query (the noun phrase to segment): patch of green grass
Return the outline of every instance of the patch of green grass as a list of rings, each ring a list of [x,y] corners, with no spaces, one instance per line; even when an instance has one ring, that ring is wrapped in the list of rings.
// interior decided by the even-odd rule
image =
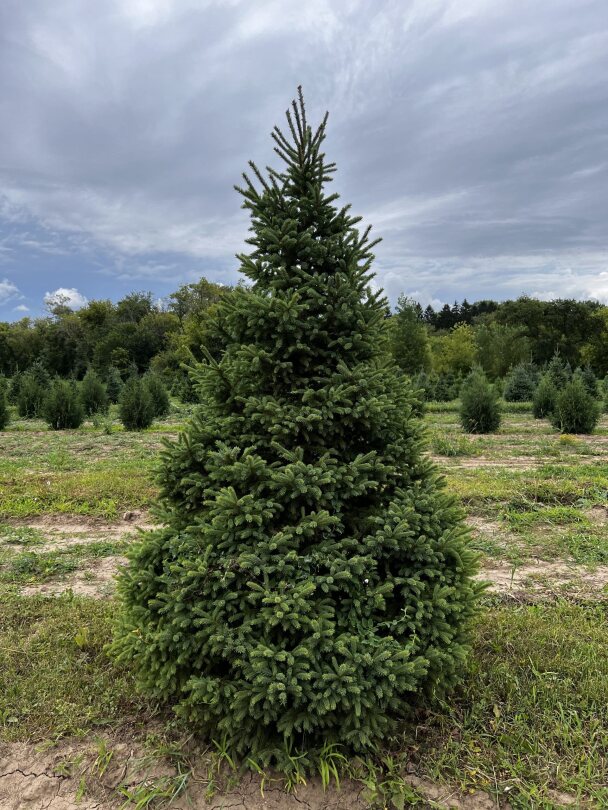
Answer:
[[[473,441],[462,433],[446,433],[434,432],[430,437],[430,446],[433,452],[439,455],[448,457],[469,456],[476,456],[479,452],[478,443]]]
[[[0,570],[0,583],[7,585],[19,585],[39,583],[53,579],[57,579],[75,571],[85,562],[93,559],[116,555],[124,552],[128,544],[124,541],[98,541],[90,543],[79,543],[67,547],[42,552],[32,551],[23,551],[11,554],[4,554],[0,562],[2,566]]]
[[[0,545],[4,544],[8,546],[14,545],[27,546],[34,546],[39,545],[45,542],[43,534],[39,530],[26,526],[13,526],[9,524],[0,524]]]
[[[548,506],[542,503],[533,503],[529,509],[516,509],[512,506],[506,513],[506,518],[510,528],[515,531],[538,526],[560,526],[576,524],[588,525],[589,521],[581,510],[574,506],[559,505],[555,506]]]
[[[7,584],[23,584],[41,582],[63,576],[76,570],[78,566],[77,561],[70,555],[60,552],[37,553],[32,551],[27,551],[14,554],[0,572],[0,582]]]
[[[571,793],[581,805],[585,799],[603,807],[608,800],[605,776],[608,765],[608,606],[559,604],[491,607],[477,621],[474,650],[463,685],[442,704],[420,716],[417,725],[405,725],[401,738],[391,741],[391,751],[379,752],[378,780],[382,780],[386,762],[397,775],[407,762],[415,764],[418,772],[440,782],[455,784],[465,791],[481,789],[509,799],[513,808],[552,808],[551,790]],[[136,696],[131,673],[109,660],[103,650],[111,631],[112,604],[67,595],[54,599],[8,596],[0,606],[0,719],[0,740],[39,740],[67,734],[87,734],[128,722],[145,725],[147,703]],[[346,771],[356,769],[355,762],[346,764]]]
[[[456,696],[445,703],[416,733],[415,745],[420,768],[436,780],[454,782],[465,790],[481,788],[509,798],[514,808],[554,808],[550,790],[560,790],[578,797],[575,801],[591,800],[597,807],[608,804],[608,788],[605,777],[608,767],[608,611],[606,605],[580,606],[563,603],[555,605],[492,608],[480,621],[469,676]]]
[[[150,468],[133,462],[125,463],[116,462],[113,467],[108,466],[76,473],[22,475],[11,480],[0,483],[0,518],[22,518],[48,514],[63,514],[88,515],[114,519],[125,509],[142,508],[148,507],[154,499],[158,490],[153,482]]]
[[[133,680],[129,672],[113,663],[105,654],[104,647],[110,636],[112,605],[105,602],[81,598],[66,594],[58,598],[24,597],[3,595],[0,607],[0,740],[40,740],[68,734],[84,734],[101,726],[124,724],[132,718],[135,711],[143,721],[147,714],[144,702],[136,696]]]

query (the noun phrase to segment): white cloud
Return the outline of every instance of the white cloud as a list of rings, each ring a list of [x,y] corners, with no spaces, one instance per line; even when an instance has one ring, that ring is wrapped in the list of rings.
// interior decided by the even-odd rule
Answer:
[[[17,286],[11,281],[5,278],[4,280],[0,281],[0,304],[5,303],[10,300],[14,298],[19,296],[19,290]]]
[[[13,311],[18,312],[29,312],[30,308],[27,306],[23,304],[14,307]]]
[[[51,308],[55,306],[63,304],[74,310],[79,309],[88,303],[88,299],[75,288],[59,288],[54,291],[45,293],[43,301],[47,307]]]

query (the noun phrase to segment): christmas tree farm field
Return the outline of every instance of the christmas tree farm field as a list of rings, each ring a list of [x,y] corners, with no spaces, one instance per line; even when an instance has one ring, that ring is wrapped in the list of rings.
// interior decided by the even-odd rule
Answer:
[[[320,807],[447,806],[458,798],[462,807],[554,808],[562,806],[603,807],[608,800],[605,784],[608,688],[606,580],[608,568],[606,451],[608,447],[606,416],[592,437],[562,437],[524,411],[505,415],[499,433],[475,438],[462,432],[456,412],[426,415],[429,449],[465,511],[476,551],[481,555],[481,577],[491,581],[473,628],[473,645],[463,679],[455,691],[404,720],[376,752],[359,758],[337,744],[307,761],[305,751],[292,751],[293,764],[281,773],[234,757],[222,737],[198,738],[166,707],[138,692],[133,671],[107,654],[116,607],[113,575],[141,527],[155,523],[147,511],[159,492],[153,476],[163,437],[179,429],[183,416],[138,434],[107,433],[89,423],[60,435],[16,420],[0,436],[0,747],[1,775],[0,796],[41,786],[33,776],[15,786],[15,760],[26,774],[45,772],[49,787],[77,807],[136,805],[141,800],[187,807],[187,796],[200,803],[207,794],[210,807],[237,805],[243,796],[247,807]]]

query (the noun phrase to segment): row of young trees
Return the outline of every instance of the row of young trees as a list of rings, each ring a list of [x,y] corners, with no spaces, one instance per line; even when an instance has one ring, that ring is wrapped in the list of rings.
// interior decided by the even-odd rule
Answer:
[[[40,363],[36,363],[27,371],[16,375],[9,381],[5,378],[0,378],[0,430],[7,426],[10,416],[8,404],[14,404],[20,417],[28,419],[43,418],[53,430],[72,429],[80,427],[86,418],[97,419],[107,414],[112,403],[118,403],[118,415],[127,430],[139,430],[150,426],[154,419],[167,415],[170,410],[170,398],[159,375],[149,372],[142,376],[131,374],[124,383],[120,375],[110,375],[106,384],[94,370],[89,369],[81,381],[56,377],[52,378]]]
[[[582,374],[568,375],[554,363],[542,376],[531,393],[534,416],[539,419],[548,418],[554,427],[562,433],[587,434],[593,431],[599,420],[603,403],[608,409],[608,384],[604,390],[604,399],[600,399],[598,389]],[[497,431],[501,423],[501,407],[498,388],[488,380],[482,369],[475,369],[465,380],[460,391],[460,419],[464,430],[470,433],[489,433]]]

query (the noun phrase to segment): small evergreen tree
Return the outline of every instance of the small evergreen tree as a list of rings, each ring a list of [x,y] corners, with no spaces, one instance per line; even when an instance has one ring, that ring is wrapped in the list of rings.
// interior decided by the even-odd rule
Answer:
[[[501,413],[498,395],[481,370],[477,369],[472,372],[463,384],[460,394],[461,403],[460,410],[460,419],[464,430],[470,433],[490,433],[498,430],[501,420]]]
[[[420,399],[425,402],[433,401],[434,397],[434,381],[433,376],[425,371],[420,371],[413,379],[413,386],[415,390],[419,392]]]
[[[182,371],[176,375],[176,376],[171,387],[171,394],[184,403],[195,403],[199,401],[199,399],[196,388],[192,381],[190,374],[184,371]]]
[[[458,398],[461,381],[451,372],[442,372],[436,376],[434,388],[434,400],[440,402],[449,402]]]
[[[5,390],[2,388],[0,391],[0,430],[3,430],[7,425],[10,419]]]
[[[361,236],[347,207],[338,210],[323,189],[333,170],[321,151],[326,122],[314,133],[308,126],[301,100],[290,117],[290,140],[275,128],[274,139],[287,168],[266,178],[253,166],[261,191],[246,178],[243,196],[252,216],[252,252],[240,259],[253,287],[237,289],[223,304],[226,350],[219,361],[211,359],[196,371],[203,405],[164,456],[162,484],[164,528],[147,534],[130,552],[130,564],[118,582],[122,602],[113,649],[120,660],[130,660],[142,689],[155,698],[174,701],[177,712],[212,738],[222,738],[235,753],[286,764],[287,751],[318,751],[327,742],[363,751],[378,743],[426,694],[440,694],[455,682],[470,641],[469,624],[479,588],[471,578],[476,567],[459,509],[424,452],[422,424],[414,417],[412,387],[387,354],[385,302],[370,289],[372,253],[366,230]]]
[[[591,367],[587,365],[583,368],[577,368],[575,371],[575,376],[579,377],[589,394],[595,398],[597,398],[599,394],[598,383],[597,379]]]
[[[504,399],[509,402],[527,402],[532,400],[538,381],[536,372],[530,363],[521,363],[513,368],[507,377],[503,393]]]
[[[396,363],[405,373],[413,375],[421,371],[429,371],[432,365],[432,359],[429,339],[427,329],[422,319],[419,305],[405,296],[401,295],[398,300],[397,311],[390,319],[389,328],[391,351]]]
[[[141,378],[132,375],[125,383],[121,393],[119,404],[119,413],[121,421],[127,430],[141,430],[150,426],[154,418],[154,407],[151,394]]]
[[[16,372],[10,380],[7,390],[7,399],[10,404],[18,406],[20,394],[21,385],[23,378],[23,372]]]
[[[557,395],[557,390],[549,374],[546,373],[542,376],[534,394],[533,403],[533,414],[535,418],[540,419],[550,416],[554,412]]]
[[[603,398],[604,404],[604,410],[608,411],[608,373],[604,378],[601,384],[601,393]]]
[[[17,398],[17,407],[19,415],[24,418],[38,418],[43,416],[43,410],[45,399],[47,395],[49,383],[44,384],[38,380],[34,374],[27,372],[20,377]]]
[[[558,391],[554,410],[551,415],[552,424],[562,433],[583,434],[592,433],[599,419],[600,413],[600,406],[596,398],[589,394],[580,376],[575,375],[562,391]]]
[[[556,350],[555,354],[547,366],[546,372],[547,372],[557,391],[562,390],[568,383],[572,376],[571,366],[563,361],[558,351]]]
[[[106,382],[106,391],[109,402],[113,403],[117,403],[119,400],[123,385],[123,381],[119,370],[114,367],[110,367],[107,373]]]
[[[152,401],[154,417],[161,417],[165,416],[169,413],[171,408],[169,396],[161,379],[157,374],[150,373],[144,376],[144,383],[150,395]]]
[[[79,428],[84,419],[84,408],[75,382],[56,378],[51,384],[44,401],[43,410],[43,417],[52,430],[74,429]]]
[[[106,413],[109,405],[106,388],[97,374],[93,369],[89,369],[82,380],[80,388],[80,395],[84,410],[86,416],[91,416],[97,413]]]

